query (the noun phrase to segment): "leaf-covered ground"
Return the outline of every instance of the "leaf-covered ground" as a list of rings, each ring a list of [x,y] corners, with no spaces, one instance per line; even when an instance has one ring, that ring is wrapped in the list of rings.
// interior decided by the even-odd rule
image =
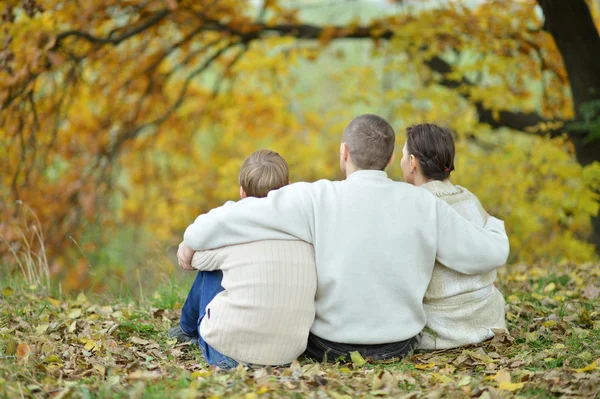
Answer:
[[[40,296],[37,288],[4,282],[0,299],[0,396],[10,398],[28,397],[59,398],[211,398],[226,397],[253,398],[290,397],[340,398],[363,397],[448,398],[542,397],[598,397],[600,393],[600,265],[543,266],[538,267],[510,266],[501,273],[499,286],[507,299],[510,336],[499,335],[482,345],[441,352],[415,354],[401,361],[328,365],[316,364],[302,358],[289,368],[271,368],[256,370],[238,369],[228,372],[206,368],[196,346],[176,344],[167,337],[166,329],[177,322],[183,293],[163,292],[140,304],[90,299],[83,294],[71,299]]]

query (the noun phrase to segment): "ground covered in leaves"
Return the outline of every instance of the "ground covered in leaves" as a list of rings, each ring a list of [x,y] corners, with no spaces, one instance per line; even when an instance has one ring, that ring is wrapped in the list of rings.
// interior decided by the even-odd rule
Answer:
[[[537,267],[509,266],[502,271],[498,284],[505,295],[510,336],[499,334],[492,340],[481,345],[448,351],[415,354],[400,361],[372,362],[355,359],[353,363],[330,365],[316,364],[302,358],[289,368],[269,368],[257,370],[238,369],[226,372],[206,367],[196,346],[178,344],[167,337],[166,330],[177,322],[184,291],[161,291],[151,299],[126,304],[79,295],[75,299],[39,295],[37,287],[26,287],[14,282],[3,282],[0,302],[0,397],[87,398],[204,398],[237,397],[246,399],[280,397],[350,398],[355,397],[453,398],[538,397],[600,397],[600,265],[542,265]]]

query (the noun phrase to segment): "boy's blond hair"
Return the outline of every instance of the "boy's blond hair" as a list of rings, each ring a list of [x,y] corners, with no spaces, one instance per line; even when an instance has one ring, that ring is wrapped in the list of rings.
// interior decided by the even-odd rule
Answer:
[[[289,184],[289,168],[287,162],[276,152],[266,149],[261,149],[253,153],[246,159],[241,168],[239,179],[239,183],[248,197],[266,197],[269,191],[278,189]]]

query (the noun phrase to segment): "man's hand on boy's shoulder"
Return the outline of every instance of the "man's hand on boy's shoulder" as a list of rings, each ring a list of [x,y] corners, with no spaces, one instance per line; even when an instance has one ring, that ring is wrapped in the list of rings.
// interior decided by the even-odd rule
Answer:
[[[185,270],[195,270],[191,265],[192,258],[195,252],[194,250],[190,248],[183,242],[181,242],[178,249],[177,255],[179,266]]]

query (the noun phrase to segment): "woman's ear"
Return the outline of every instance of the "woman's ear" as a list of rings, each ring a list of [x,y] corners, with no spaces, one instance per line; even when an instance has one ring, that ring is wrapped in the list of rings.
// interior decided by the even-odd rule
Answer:
[[[247,195],[245,191],[241,185],[240,188],[240,198],[243,199],[247,197]]]
[[[409,164],[411,172],[417,169],[417,165],[418,163],[416,158],[412,153],[409,158]]]

